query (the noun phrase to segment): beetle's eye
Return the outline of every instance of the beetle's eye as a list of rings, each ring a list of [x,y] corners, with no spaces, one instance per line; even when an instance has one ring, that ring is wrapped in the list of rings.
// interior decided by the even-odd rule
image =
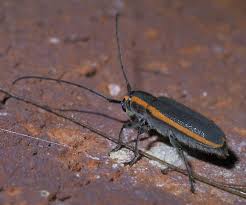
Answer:
[[[125,113],[126,111],[126,102],[124,98],[123,101],[121,103],[122,108]]]

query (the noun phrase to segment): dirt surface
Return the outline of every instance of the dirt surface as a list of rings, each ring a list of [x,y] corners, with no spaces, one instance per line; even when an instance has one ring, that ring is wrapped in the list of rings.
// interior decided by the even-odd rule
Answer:
[[[177,1],[149,0],[140,1],[72,0],[35,0],[1,0],[0,8],[0,87],[36,102],[58,108],[86,109],[104,113],[122,120],[127,119],[119,105],[113,105],[85,91],[60,84],[36,80],[25,80],[12,87],[11,83],[15,78],[25,75],[39,75],[63,79],[83,84],[107,95],[122,99],[127,90],[119,66],[115,39],[114,14],[120,10],[120,39],[123,50],[123,57],[129,79],[135,89],[145,90],[157,96],[165,95],[173,98],[185,104],[211,118],[223,129],[227,136],[228,145],[236,157],[226,161],[213,160],[213,156],[205,157],[198,156],[190,158],[195,172],[212,179],[225,182],[245,184],[246,156],[246,91],[246,68],[246,2],[242,0]],[[146,159],[142,159],[132,167],[124,166],[108,156],[108,153],[115,145],[96,134],[35,107],[10,99],[0,110],[0,204],[136,204],[246,204],[244,199],[225,192],[202,183],[196,182],[196,194],[190,194],[188,178],[174,172],[162,175],[159,168],[153,165]],[[85,122],[113,136],[117,137],[121,125],[119,121],[84,113],[65,113],[81,122]],[[28,135],[68,145],[67,147],[30,139],[20,134]],[[10,130],[17,133],[8,133],[2,129]],[[143,141],[140,146],[144,146],[148,141]]]

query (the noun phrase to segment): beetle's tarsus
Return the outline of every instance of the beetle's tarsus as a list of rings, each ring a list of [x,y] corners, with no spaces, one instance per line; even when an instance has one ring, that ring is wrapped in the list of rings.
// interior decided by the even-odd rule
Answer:
[[[192,181],[190,181],[190,190],[192,193],[196,193],[195,192],[194,184],[195,182],[192,176]]]
[[[112,152],[116,152],[123,148],[123,147],[120,142],[118,145],[109,152],[109,156]]]
[[[2,108],[11,97],[11,96],[5,95],[7,96],[3,96],[5,97],[0,101],[0,108]]]
[[[174,170],[173,169],[169,167],[168,167],[164,169],[161,169],[161,172],[164,176],[165,175],[169,174],[167,173]]]
[[[125,162],[124,165],[127,166],[127,165],[132,166],[140,159],[140,154],[139,153],[135,154],[135,155],[129,162]]]

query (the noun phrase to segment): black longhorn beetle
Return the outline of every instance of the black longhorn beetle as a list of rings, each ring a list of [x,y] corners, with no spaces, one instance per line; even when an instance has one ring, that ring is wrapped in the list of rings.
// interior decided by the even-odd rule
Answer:
[[[122,72],[127,86],[127,95],[121,101],[116,99],[110,98],[85,86],[67,81],[47,77],[37,76],[24,76],[16,79],[13,83],[14,84],[23,79],[36,79],[54,81],[78,87],[86,90],[106,100],[111,103],[121,104],[123,111],[129,116],[129,120],[123,124],[119,132],[118,145],[111,151],[116,151],[122,148],[122,132],[124,128],[135,128],[138,132],[135,144],[134,158],[125,164],[133,165],[139,158],[138,144],[141,134],[148,131],[153,130],[155,131],[164,137],[168,137],[172,146],[176,148],[179,155],[184,162],[188,173],[191,191],[194,192],[194,187],[193,183],[194,181],[191,167],[186,158],[183,151],[183,145],[206,153],[210,153],[222,158],[225,158],[229,155],[224,132],[212,121],[200,114],[180,103],[170,98],[164,97],[156,97],[144,91],[134,91],[128,81],[122,61],[121,49],[119,41],[118,26],[118,22],[119,14],[116,14],[115,21],[116,40],[118,49],[118,55]],[[28,103],[28,101],[15,96],[0,88],[0,91],[7,95],[1,103],[5,103],[9,98],[14,97],[14,98]],[[34,103],[30,103],[34,105],[40,106]]]

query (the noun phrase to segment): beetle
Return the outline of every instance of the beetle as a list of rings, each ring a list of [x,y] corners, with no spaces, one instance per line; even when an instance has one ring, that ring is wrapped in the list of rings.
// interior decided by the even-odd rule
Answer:
[[[122,132],[124,128],[136,128],[138,133],[135,142],[134,153],[134,157],[128,162],[125,164],[132,165],[139,159],[139,153],[138,146],[141,134],[153,130],[160,134],[163,137],[168,137],[172,146],[176,148],[179,155],[184,162],[188,173],[191,191],[194,192],[194,181],[191,167],[187,160],[183,150],[184,145],[197,150],[218,156],[218,157],[225,158],[229,155],[225,134],[215,123],[199,113],[178,102],[173,99],[166,97],[156,97],[149,93],[142,91],[137,91],[133,90],[129,82],[123,65],[118,30],[118,24],[119,14],[116,14],[115,21],[115,33],[118,50],[118,54],[120,65],[127,87],[127,95],[121,100],[110,98],[99,93],[83,85],[63,80],[40,76],[24,76],[16,79],[13,83],[14,84],[21,80],[28,79],[36,79],[54,81],[78,87],[86,90],[106,100],[111,103],[121,104],[122,110],[128,115],[129,120],[123,124],[120,130],[118,138],[118,144],[112,151],[117,151],[122,148]],[[6,103],[7,99],[14,96],[0,88],[0,91],[5,93],[7,95],[1,103]]]

